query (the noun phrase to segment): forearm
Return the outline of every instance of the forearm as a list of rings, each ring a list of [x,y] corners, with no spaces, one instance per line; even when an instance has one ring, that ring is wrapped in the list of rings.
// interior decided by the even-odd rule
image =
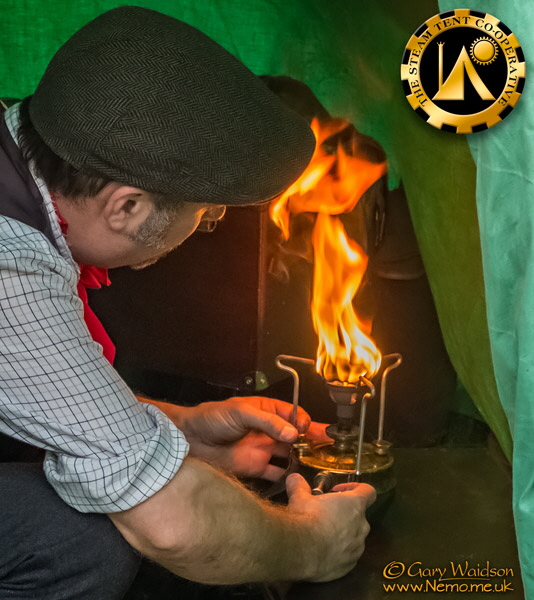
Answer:
[[[115,524],[130,544],[142,553],[180,576],[205,583],[228,584],[255,581],[298,580],[315,578],[320,572],[321,533],[309,516],[271,505],[261,500],[238,483],[202,462],[194,459],[186,459],[174,479],[166,486],[147,501],[127,511],[110,515]]]

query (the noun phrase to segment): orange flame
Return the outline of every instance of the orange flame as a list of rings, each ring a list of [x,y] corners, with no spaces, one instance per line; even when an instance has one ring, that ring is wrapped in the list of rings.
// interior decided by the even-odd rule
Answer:
[[[350,125],[343,119],[333,119],[321,124],[315,118],[311,125],[317,141],[316,149],[308,166],[297,181],[292,184],[280,197],[272,202],[270,208],[271,217],[281,230],[285,240],[289,239],[291,214],[306,212],[317,213],[312,235],[314,254],[314,273],[312,307],[313,324],[319,340],[316,361],[316,370],[327,380],[335,380],[349,384],[357,383],[361,375],[372,377],[380,367],[381,354],[369,336],[370,324],[363,322],[357,315],[353,306],[353,300],[359,288],[367,266],[367,256],[361,247],[348,237],[338,215],[353,210],[363,193],[386,172],[386,163],[373,163],[363,158],[349,155],[340,144],[335,154],[328,153],[323,147],[324,141]]]

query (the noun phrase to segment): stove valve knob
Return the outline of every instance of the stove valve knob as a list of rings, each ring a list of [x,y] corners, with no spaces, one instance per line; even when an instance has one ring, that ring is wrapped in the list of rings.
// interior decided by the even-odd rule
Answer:
[[[328,471],[322,471],[314,477],[313,484],[312,495],[321,495],[329,491],[333,484],[333,479],[332,474]]]

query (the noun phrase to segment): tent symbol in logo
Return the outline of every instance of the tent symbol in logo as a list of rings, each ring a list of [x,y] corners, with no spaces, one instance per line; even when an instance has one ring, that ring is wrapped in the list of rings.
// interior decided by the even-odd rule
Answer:
[[[432,100],[464,100],[465,94],[465,76],[467,76],[482,100],[495,100],[494,96],[484,83],[476,69],[464,45],[454,66],[444,83],[443,80],[443,58],[445,42],[439,42],[438,75],[439,81],[438,92],[433,96]],[[498,51],[489,40],[480,39],[472,43],[471,54],[479,64],[488,64],[495,59]],[[491,60],[482,61],[477,56],[483,57],[489,54],[488,44],[493,50]],[[483,45],[482,49],[477,50],[477,46]]]

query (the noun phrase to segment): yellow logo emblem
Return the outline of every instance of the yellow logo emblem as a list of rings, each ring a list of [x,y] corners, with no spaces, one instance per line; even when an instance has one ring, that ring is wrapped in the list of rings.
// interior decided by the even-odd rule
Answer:
[[[486,13],[467,9],[457,9],[436,15],[421,25],[409,40],[404,53],[401,68],[401,76],[405,94],[411,106],[423,119],[436,128],[457,133],[471,133],[484,130],[498,123],[508,115],[519,100],[524,86],[526,69],[523,52],[517,39],[507,26],[496,18]]]

